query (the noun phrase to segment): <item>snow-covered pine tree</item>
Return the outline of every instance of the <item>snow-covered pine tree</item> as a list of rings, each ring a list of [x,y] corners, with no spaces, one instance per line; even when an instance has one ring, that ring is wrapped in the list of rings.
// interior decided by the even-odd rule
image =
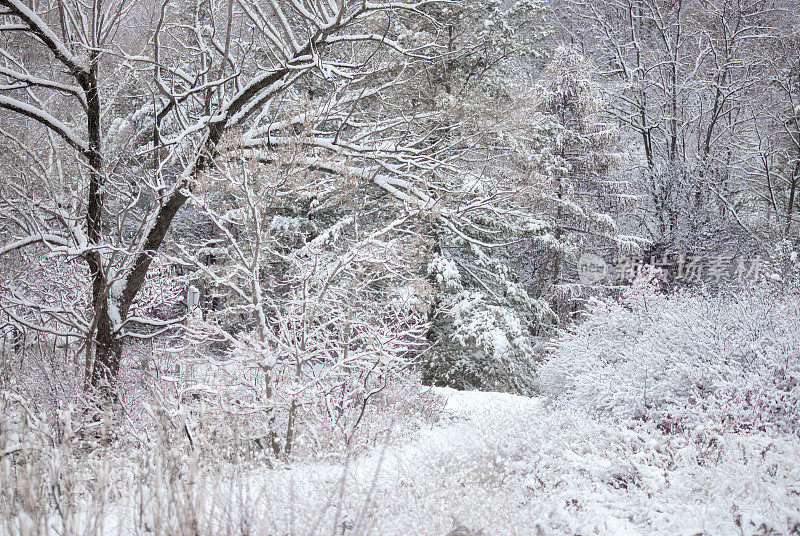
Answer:
[[[557,246],[538,252],[551,258],[549,262],[542,261],[540,272],[533,278],[545,294],[556,296],[548,292],[548,280],[557,285],[575,281],[575,265],[581,252],[588,251],[610,259],[622,248],[628,251],[636,248],[637,239],[621,235],[616,222],[637,203],[637,196],[631,195],[629,185],[618,173],[627,159],[626,153],[619,148],[619,129],[602,117],[605,101],[599,83],[593,77],[596,68],[574,48],[558,46],[540,77],[537,86],[538,109],[552,124],[555,135],[552,156],[554,163],[543,176],[542,201]],[[568,305],[560,297],[560,313]]]
[[[437,225],[430,232],[435,241],[427,270],[436,297],[429,339],[432,345],[423,363],[425,382],[462,388],[529,392],[533,383],[535,342],[532,336],[544,322],[552,321],[552,314],[546,302],[531,297],[519,281],[518,274],[511,262],[509,246],[527,240],[550,240],[549,226],[536,206],[537,173],[550,171],[554,129],[531,105],[529,73],[544,54],[540,41],[545,33],[540,2],[522,2],[509,7],[497,2],[477,2],[454,9],[449,31],[452,43],[471,43],[468,53],[444,63],[439,78],[432,81],[431,90],[453,118],[466,147],[459,160],[460,172],[450,178],[446,190],[459,191],[457,209],[468,223],[460,227]]]
[[[614,170],[625,157],[615,150],[616,130],[601,120],[602,99],[587,62],[577,53],[561,47],[544,70],[533,93],[524,91],[524,80],[507,76],[501,83],[489,76],[484,82],[484,101],[474,97],[473,106],[464,105],[465,129],[480,132],[484,160],[472,159],[483,166],[463,191],[490,193],[495,197],[492,215],[475,218],[467,236],[442,229],[429,267],[432,283],[438,288],[436,315],[431,336],[434,345],[426,365],[426,380],[463,388],[483,388],[529,392],[536,362],[536,336],[545,333],[567,307],[555,287],[568,260],[576,261],[580,248],[616,250],[620,245],[634,249],[636,240],[619,235],[615,221],[617,212],[633,198],[625,194],[625,184],[614,179]],[[492,82],[499,85],[491,91],[486,89]]]

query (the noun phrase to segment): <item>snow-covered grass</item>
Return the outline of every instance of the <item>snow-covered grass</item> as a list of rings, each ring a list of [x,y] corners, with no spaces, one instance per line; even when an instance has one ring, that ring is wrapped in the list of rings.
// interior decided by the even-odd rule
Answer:
[[[789,521],[792,512],[800,512],[800,444],[793,440],[774,440],[764,437],[721,436],[716,444],[706,444],[701,437],[666,436],[656,431],[638,431],[594,419],[579,410],[549,410],[538,400],[498,394],[450,392],[447,408],[465,420],[429,432],[406,452],[408,464],[401,466],[416,482],[402,495],[429,497],[427,513],[420,521],[434,517],[436,512],[448,513],[468,526],[485,529],[488,534],[652,534],[738,534],[737,521],[746,533],[763,526],[783,532],[800,518]],[[443,534],[433,529],[427,534]]]
[[[423,536],[530,535],[800,535],[800,439],[798,433],[798,298],[759,293],[722,296],[660,295],[636,286],[618,302],[595,303],[588,319],[562,338],[552,358],[541,367],[542,397],[532,398],[502,393],[390,387],[365,416],[359,447],[346,456],[331,438],[314,438],[289,461],[244,449],[246,438],[230,449],[231,430],[220,434],[220,419],[204,422],[202,412],[150,408],[151,414],[96,421],[62,408],[59,418],[41,419],[28,410],[26,400],[7,391],[0,400],[0,535],[54,534],[255,535]]]
[[[579,410],[549,409],[541,400],[500,393],[461,392],[446,389],[437,391],[448,401],[439,421],[423,429],[413,439],[383,447],[341,463],[299,463],[272,469],[253,464],[209,463],[177,445],[161,444],[156,449],[135,451],[125,458],[106,449],[107,455],[90,457],[83,468],[74,468],[80,507],[73,520],[74,533],[99,534],[95,521],[112,533],[197,534],[302,534],[446,535],[461,525],[463,534],[527,535],[534,534],[628,534],[657,535],[792,534],[800,529],[800,444],[795,437],[769,437],[763,434],[720,434],[710,441],[701,434],[667,434],[653,429],[637,429],[597,419]],[[4,510],[2,533],[25,534],[22,512]],[[3,477],[8,477],[9,461],[5,458]],[[63,459],[47,465],[55,471]]]

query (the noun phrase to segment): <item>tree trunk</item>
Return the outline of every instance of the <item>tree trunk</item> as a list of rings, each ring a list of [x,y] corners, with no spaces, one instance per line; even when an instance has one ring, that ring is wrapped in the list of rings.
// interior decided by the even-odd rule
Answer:
[[[87,373],[90,386],[101,394],[105,399],[114,398],[115,385],[121,357],[121,342],[114,334],[114,324],[109,313],[109,291],[107,267],[103,265],[103,256],[97,251],[89,251],[86,258],[92,281],[92,304],[96,316],[95,321],[94,340],[86,343],[94,346],[94,358]],[[90,55],[91,65],[89,70],[77,78],[87,98],[87,131],[89,142],[89,149],[86,155],[89,166],[89,194],[86,219],[88,242],[94,246],[99,246],[102,242],[104,195],[103,189],[105,181],[101,142],[101,123],[102,115],[98,79],[98,55],[93,51]]]
[[[87,373],[89,386],[98,394],[106,400],[116,400],[116,382],[120,367],[123,342],[113,331],[113,324],[106,308],[102,308],[98,313],[95,334],[93,343],[94,349],[94,359]]]
[[[793,211],[796,199],[798,184],[800,177],[800,164],[797,165],[790,186],[789,198],[786,215],[786,222],[785,233],[788,237],[791,231]]]

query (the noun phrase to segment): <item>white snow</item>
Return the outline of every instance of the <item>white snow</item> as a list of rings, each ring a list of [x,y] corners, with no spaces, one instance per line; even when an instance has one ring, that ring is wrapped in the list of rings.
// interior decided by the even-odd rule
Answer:
[[[712,445],[697,437],[663,435],[655,431],[634,430],[592,418],[580,411],[551,410],[539,399],[507,394],[436,389],[447,401],[442,419],[412,437],[375,450],[345,464],[299,463],[280,469],[231,469],[231,474],[203,480],[203,509],[196,513],[203,522],[227,527],[240,525],[243,515],[257,533],[326,534],[359,534],[353,527],[369,528],[366,533],[384,536],[431,535],[444,536],[457,525],[474,531],[463,534],[508,535],[588,534],[609,535],[786,534],[800,522],[800,443],[796,438],[782,440],[754,435],[726,435]],[[394,432],[403,439],[402,429]]]

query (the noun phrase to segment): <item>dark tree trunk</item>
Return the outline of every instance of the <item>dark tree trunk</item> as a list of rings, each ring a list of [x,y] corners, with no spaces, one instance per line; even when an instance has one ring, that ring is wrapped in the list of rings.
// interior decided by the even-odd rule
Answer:
[[[95,314],[95,327],[92,339],[86,343],[94,348],[94,359],[86,364],[91,367],[86,372],[89,385],[100,393],[104,398],[113,397],[117,375],[119,370],[122,344],[114,332],[114,326],[109,313],[109,286],[107,270],[100,252],[91,250],[85,253],[92,283],[92,304]],[[89,167],[89,186],[86,223],[88,241],[93,246],[99,246],[102,241],[102,224],[104,204],[103,190],[105,179],[104,175],[101,140],[101,120],[102,116],[98,80],[98,64],[97,52],[90,54],[91,67],[77,77],[87,99],[87,131],[89,143],[86,156]]]
[[[205,139],[188,170],[160,207],[144,237],[141,249],[136,254],[125,276],[121,296],[113,296],[120,321],[124,321],[145,279],[156,252],[162,244],[175,216],[189,198],[183,189],[191,189],[195,178],[213,165],[214,154],[231,118],[258,99],[260,92],[290,74],[293,70],[285,68],[276,71],[249,86],[227,105],[225,115],[208,125]],[[121,362],[123,339],[114,330],[114,323],[109,313],[109,276],[99,253],[90,251],[85,255],[92,280],[92,303],[95,314],[94,338],[86,343],[95,350],[93,364],[86,372],[89,386],[113,397]],[[87,120],[89,147],[85,154],[90,168],[90,181],[87,217],[88,238],[91,245],[100,245],[102,234],[104,172],[101,145],[101,111],[98,78],[98,54],[92,51],[90,58],[92,66],[89,71],[78,71],[75,75],[87,98]],[[311,40],[319,47],[325,44],[326,33],[320,32]],[[296,54],[297,59],[312,52],[313,46],[309,44]],[[162,111],[159,121],[171,110],[169,106]],[[251,108],[246,115],[253,113]]]
[[[103,310],[97,320],[96,332],[94,342],[94,360],[89,375],[89,383],[103,398],[112,400],[116,399],[116,384],[121,362],[123,342],[114,332],[112,323],[107,310]]]

